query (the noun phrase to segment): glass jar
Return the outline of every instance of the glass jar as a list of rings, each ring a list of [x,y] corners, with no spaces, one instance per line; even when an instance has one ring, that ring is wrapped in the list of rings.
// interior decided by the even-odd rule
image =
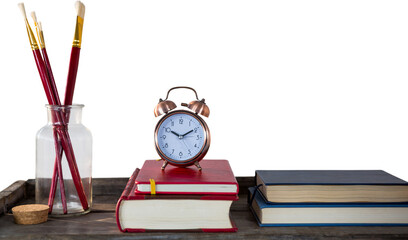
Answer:
[[[64,106],[46,105],[48,120],[47,124],[39,130],[36,136],[36,176],[35,195],[36,203],[43,204],[48,204],[50,207],[50,214],[53,216],[70,216],[88,213],[92,205],[92,137],[91,133],[81,122],[83,105],[70,105]]]

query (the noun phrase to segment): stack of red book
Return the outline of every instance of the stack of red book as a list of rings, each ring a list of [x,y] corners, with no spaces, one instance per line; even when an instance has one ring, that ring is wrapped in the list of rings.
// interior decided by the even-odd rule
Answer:
[[[130,178],[117,204],[116,213],[117,224],[121,232],[172,231],[192,231],[215,232],[236,232],[237,228],[230,218],[230,207],[233,201],[238,200],[239,187],[229,164],[228,160],[200,160],[201,171],[194,166],[183,168],[172,166],[168,166],[165,170],[161,170],[162,162],[154,160],[147,160],[141,169],[136,169]]]

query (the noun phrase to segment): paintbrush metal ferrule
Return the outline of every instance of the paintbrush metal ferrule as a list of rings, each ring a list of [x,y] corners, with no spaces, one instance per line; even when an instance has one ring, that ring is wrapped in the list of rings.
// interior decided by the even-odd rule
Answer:
[[[45,43],[44,38],[43,31],[41,31],[40,30],[39,35],[38,39],[39,37],[40,48],[44,49],[45,47]]]
[[[37,35],[39,47],[42,49],[45,48],[45,43],[44,41],[42,32],[40,23],[37,20],[37,18],[35,12],[33,12],[35,11],[31,12],[31,15],[33,19]]]
[[[76,26],[75,31],[74,38],[72,46],[74,47],[81,48],[82,37],[83,25],[84,19],[82,17],[78,16],[77,17]]]
[[[39,28],[37,24],[35,24],[36,26],[36,31],[39,44],[40,49],[44,49],[45,48],[45,44],[43,34],[43,32],[39,30]]]
[[[44,41],[43,41],[41,36],[42,36],[41,32],[39,31],[37,25],[36,27],[36,31],[39,45],[40,49],[46,48],[45,47]]]
[[[35,38],[35,36],[26,18],[25,17],[25,22],[27,30],[27,32],[29,40],[31,47],[32,50],[36,50],[40,48],[39,47]]]
[[[43,32],[39,22],[34,22],[36,27],[36,29],[39,45],[40,48],[43,49],[45,48],[45,44]]]

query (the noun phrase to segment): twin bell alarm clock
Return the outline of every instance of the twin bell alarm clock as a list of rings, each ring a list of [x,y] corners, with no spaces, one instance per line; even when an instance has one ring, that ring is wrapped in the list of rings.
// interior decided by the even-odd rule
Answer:
[[[193,88],[184,86],[170,88],[164,100],[160,99],[154,110],[155,117],[165,114],[156,125],[154,135],[156,151],[164,162],[161,168],[163,171],[168,164],[180,167],[184,167],[194,165],[201,171],[199,161],[203,159],[209,149],[210,143],[210,132],[206,123],[199,115],[208,117],[210,112],[208,107],[205,103],[204,99],[199,100],[197,93]],[[195,93],[196,99],[188,103],[181,103],[181,106],[186,107],[187,110],[173,110],[178,106],[172,101],[168,100],[169,94],[174,89],[190,89]]]

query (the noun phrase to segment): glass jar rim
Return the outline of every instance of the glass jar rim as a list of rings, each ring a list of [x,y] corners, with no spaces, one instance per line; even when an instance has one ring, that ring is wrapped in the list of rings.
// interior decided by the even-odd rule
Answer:
[[[44,106],[48,109],[54,110],[67,109],[78,108],[82,108],[86,105],[82,104],[78,104],[66,105],[53,105],[47,104]]]

